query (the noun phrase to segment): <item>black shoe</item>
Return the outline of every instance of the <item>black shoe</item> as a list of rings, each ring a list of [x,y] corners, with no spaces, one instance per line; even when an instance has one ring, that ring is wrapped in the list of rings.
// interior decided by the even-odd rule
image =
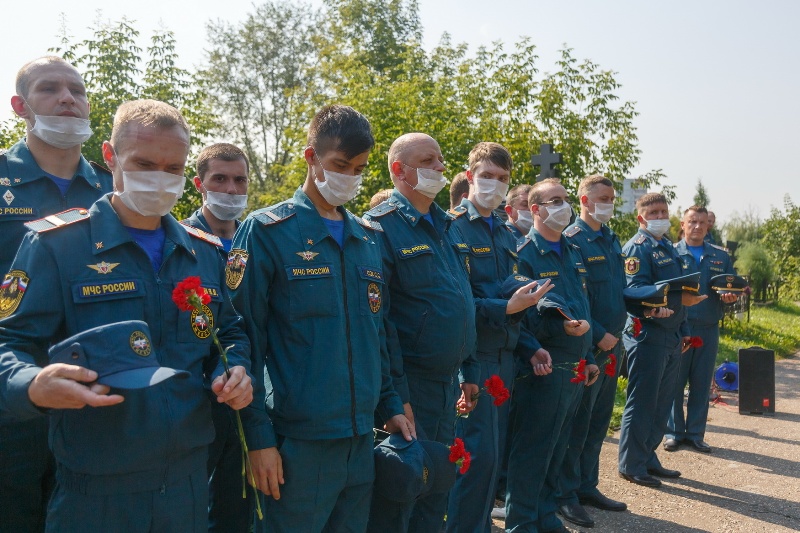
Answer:
[[[584,508],[578,503],[569,503],[559,506],[559,512],[564,519],[579,526],[590,528],[594,526],[594,521]]]
[[[579,502],[583,505],[589,505],[599,509],[610,511],[619,512],[625,511],[627,509],[627,505],[623,502],[616,501],[607,497],[598,491],[597,492],[583,496],[579,496]]]
[[[696,450],[702,453],[711,453],[712,449],[706,442],[701,439],[695,440],[688,440],[687,442]]]
[[[667,469],[661,466],[653,468],[648,468],[647,470],[648,474],[659,477],[664,478],[678,478],[681,476],[681,472],[676,470]]]
[[[681,442],[675,439],[668,439],[662,444],[665,451],[672,452],[676,451],[680,448]]]
[[[661,481],[657,478],[650,475],[643,475],[639,476],[624,474],[626,473],[619,472],[620,477],[628,481],[636,484],[653,488],[657,488],[661,486]]]

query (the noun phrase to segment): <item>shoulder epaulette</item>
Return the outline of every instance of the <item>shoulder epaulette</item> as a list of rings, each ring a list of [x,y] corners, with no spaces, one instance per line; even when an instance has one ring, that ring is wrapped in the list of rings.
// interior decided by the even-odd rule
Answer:
[[[288,202],[284,202],[272,207],[267,208],[258,212],[255,216],[262,224],[267,225],[278,223],[289,218],[295,214],[295,210],[294,203]]]
[[[96,170],[111,175],[112,173],[107,167],[99,163],[92,161],[90,161],[90,166]]]
[[[205,241],[214,245],[218,247],[222,247],[222,242],[218,236],[214,235],[203,230],[189,225],[181,222],[182,227],[191,235],[201,240]]]
[[[718,249],[727,253],[727,250],[723,247],[715,244],[707,243],[712,247]]]
[[[397,209],[397,204],[389,201],[385,201],[380,204],[374,208],[369,210],[366,214],[368,214],[371,218],[383,216]]]
[[[517,243],[517,252],[518,252],[523,249],[526,245],[530,243],[531,241],[530,237],[524,237],[522,240]]]
[[[453,218],[457,218],[463,215],[468,211],[466,207],[461,206],[457,206],[453,208],[448,210],[447,213],[451,215]]]
[[[633,243],[638,245],[643,244],[647,239],[647,238],[644,234],[640,234],[634,239]]]
[[[363,227],[377,231],[383,231],[382,227],[379,222],[364,219],[358,216],[353,215],[356,222],[363,226]]]
[[[572,237],[579,233],[581,231],[581,227],[576,225],[572,227],[567,229],[563,234],[567,237]]]
[[[72,208],[62,212],[44,217],[44,218],[25,223],[25,227],[34,232],[41,233],[78,222],[89,218],[88,210],[84,208]]]

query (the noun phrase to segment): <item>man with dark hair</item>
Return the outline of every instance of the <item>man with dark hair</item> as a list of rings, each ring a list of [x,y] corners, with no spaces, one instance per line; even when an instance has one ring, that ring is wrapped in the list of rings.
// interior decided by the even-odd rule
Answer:
[[[514,187],[509,190],[506,199],[505,210],[508,216],[506,223],[509,227],[517,240],[524,238],[529,232],[533,222],[530,209],[528,203],[528,196],[532,185],[522,184]]]
[[[197,175],[193,179],[193,183],[202,196],[203,204],[194,214],[182,223],[218,237],[221,245],[218,249],[224,265],[239,221],[247,205],[247,197],[249,162],[243,151],[234,145],[226,143],[217,143],[204,148],[197,157],[196,166]],[[212,401],[212,414],[215,430],[215,439],[209,447],[208,467],[209,483],[209,509],[208,532],[248,533],[253,523],[255,501],[251,492],[242,493],[242,450],[233,414],[227,405]]]
[[[470,412],[474,406],[472,396],[478,392],[479,369],[474,357],[476,340],[474,303],[467,273],[469,258],[466,244],[457,229],[452,226],[452,218],[432,201],[445,185],[443,157],[438,143],[430,136],[420,133],[408,133],[395,140],[389,150],[388,165],[395,188],[390,199],[368,212],[364,218],[380,223],[383,229],[380,233],[388,311],[386,331],[394,385],[403,402],[408,418],[413,421],[420,438],[452,445],[454,437],[454,417],[456,410],[456,380],[460,380],[461,397],[458,404],[462,413]],[[409,522],[410,506],[401,508],[375,495],[370,518],[370,530],[378,532],[405,531],[438,533],[442,529],[448,496],[445,492],[429,495],[416,501]]]
[[[706,296],[684,295],[679,299],[670,302],[670,308],[662,307],[649,320],[642,320],[642,332],[636,337],[626,328],[623,338],[628,358],[628,377],[627,399],[622,419],[619,448],[619,472],[621,477],[633,483],[654,488],[661,486],[660,478],[678,478],[680,471],[663,468],[655,452],[664,435],[670,410],[674,399],[674,391],[681,355],[688,347],[689,333],[686,308],[703,300]],[[639,198],[636,204],[640,230],[623,247],[628,287],[650,286],[663,281],[679,277],[684,274],[680,257],[666,236],[670,227],[668,201],[661,193],[648,193]],[[628,323],[634,318],[629,314]]]
[[[620,340],[627,316],[622,290],[626,287],[621,246],[616,234],[606,225],[614,213],[615,192],[612,180],[600,175],[584,177],[579,186],[580,216],[564,233],[567,242],[577,247],[588,275],[587,286],[591,312],[592,340],[596,361],[602,369],[596,382],[583,390],[580,404],[574,416],[571,434],[558,482],[558,501],[560,513],[566,520],[584,527],[593,527],[594,521],[581,504],[586,503],[605,510],[624,511],[627,504],[606,498],[598,489],[600,451],[609,426],[615,400],[618,370],[622,357]]]
[[[224,287],[224,269],[212,238],[180,224],[169,214],[185,186],[184,168],[189,149],[189,127],[176,108],[150,99],[122,103],[115,116],[111,141],[103,144],[103,157],[113,172],[115,192],[99,199],[88,209],[73,209],[31,223],[6,281],[27,283],[24,293],[4,307],[6,312],[0,323],[0,404],[19,417],[33,418],[49,412],[51,422],[49,439],[57,464],[57,484],[48,508],[47,530],[70,533],[93,531],[154,531],[197,532],[207,530],[207,449],[214,436],[204,379],[218,400],[240,410],[252,401],[252,385],[243,363],[249,363],[249,344]],[[135,319],[149,324],[152,341],[132,333],[125,341],[143,358],[156,353],[159,364],[187,371],[186,379],[170,379],[148,388],[110,392],[108,386],[97,383],[99,372],[78,364],[48,363],[49,346],[92,328]],[[198,276],[209,294],[201,312],[181,309],[173,301],[173,290],[189,276]],[[229,375],[213,352],[209,327],[213,327],[228,350]]]
[[[681,356],[672,409],[668,422],[664,445],[665,451],[676,451],[683,442],[703,453],[711,453],[711,448],[704,440],[708,411],[708,398],[719,342],[719,321],[723,316],[724,304],[736,302],[737,296],[731,292],[719,294],[710,288],[712,277],[722,274],[736,274],[729,256],[725,250],[705,240],[709,227],[708,220],[710,213],[702,206],[692,206],[685,211],[681,221],[684,237],[675,247],[682,261],[684,273],[700,272],[700,292],[709,298],[688,310],[688,320],[690,335],[700,337],[704,343],[699,347],[691,347]],[[684,400],[684,389],[688,383],[689,391],[685,417],[683,408]]]
[[[19,70],[16,80],[16,94],[10,99],[14,112],[26,122],[27,136],[0,156],[0,224],[0,275],[7,273],[16,251],[26,232],[25,223],[75,207],[87,208],[103,194],[112,191],[112,178],[106,169],[88,162],[81,154],[81,144],[91,136],[89,124],[89,104],[83,79],[74,67],[58,56],[46,56],[29,62]],[[0,513],[0,531],[43,531],[47,502],[54,483],[54,462],[47,441],[47,417],[41,417],[22,421],[13,419],[8,413],[0,413],[0,441],[3,449],[0,455],[0,509],[15,511]],[[0,318],[5,314],[0,308]]]
[[[454,208],[460,205],[461,201],[468,196],[470,189],[470,183],[467,178],[466,172],[459,172],[452,180],[450,184],[449,195],[450,193],[450,209]]]
[[[469,153],[469,169],[466,174],[470,184],[469,196],[450,212],[455,218],[453,225],[459,229],[468,247],[470,266],[468,271],[475,304],[477,335],[477,358],[483,380],[496,374],[510,390],[515,377],[514,350],[520,337],[520,322],[525,310],[536,303],[549,289],[531,282],[517,290],[509,299],[502,298],[501,289],[502,282],[518,271],[516,241],[509,227],[493,212],[504,199],[512,166],[510,153],[499,143],[480,142]],[[455,533],[461,531],[490,531],[492,511],[499,472],[505,450],[510,402],[497,406],[487,397],[478,402],[470,417],[457,419],[456,435],[462,438],[473,458],[469,471],[458,478],[451,494],[448,508],[447,531]]]
[[[356,196],[374,141],[368,119],[350,107],[335,104],[324,108],[312,119],[303,156],[307,165],[307,179],[290,200],[251,213],[236,233],[227,266],[228,282],[236,308],[243,314],[252,345],[252,366],[256,379],[256,404],[267,409],[259,414],[257,431],[248,436],[257,487],[268,496],[265,511],[266,528],[272,532],[364,531],[367,525],[374,474],[373,447],[373,416],[376,409],[383,415],[388,432],[401,432],[408,441],[414,434],[413,426],[405,417],[402,403],[392,387],[384,336],[384,316],[387,298],[386,275],[381,260],[380,225],[358,218],[341,206]]]

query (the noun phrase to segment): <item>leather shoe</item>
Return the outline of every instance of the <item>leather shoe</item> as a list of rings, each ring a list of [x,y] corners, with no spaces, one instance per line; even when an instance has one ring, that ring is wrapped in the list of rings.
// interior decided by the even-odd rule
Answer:
[[[569,503],[559,506],[559,512],[564,519],[579,526],[590,528],[594,526],[594,521],[584,508],[578,503]]]
[[[665,451],[672,452],[676,451],[680,448],[681,442],[677,440],[673,439],[668,439],[663,443],[663,447]]]
[[[696,450],[702,453],[711,453],[712,449],[706,442],[701,439],[695,440],[688,440],[688,443]]]
[[[631,475],[619,472],[620,477],[630,482],[640,485],[649,487],[656,488],[660,487],[662,483],[659,479],[650,475]]]
[[[589,505],[602,510],[621,512],[626,510],[627,506],[624,502],[620,502],[607,497],[598,491],[597,492],[579,497],[579,502],[583,505]]]
[[[661,466],[657,467],[647,469],[648,474],[659,477],[664,478],[678,478],[681,476],[681,472],[676,470],[667,469]]]

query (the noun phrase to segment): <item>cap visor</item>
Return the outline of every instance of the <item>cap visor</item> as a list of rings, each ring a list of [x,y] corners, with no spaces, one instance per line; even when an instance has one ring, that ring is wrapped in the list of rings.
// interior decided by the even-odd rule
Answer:
[[[128,370],[100,377],[98,383],[111,387],[121,389],[138,389],[152,386],[172,377],[185,378],[190,376],[189,372],[165,367],[147,367]]]

